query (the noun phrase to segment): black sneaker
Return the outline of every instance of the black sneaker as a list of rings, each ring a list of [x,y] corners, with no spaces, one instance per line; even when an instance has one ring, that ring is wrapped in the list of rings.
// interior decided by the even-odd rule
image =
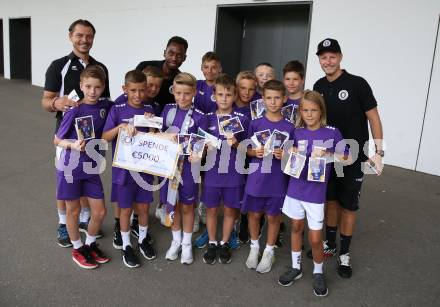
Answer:
[[[284,222],[281,222],[279,231],[275,244],[275,248],[281,248],[283,246],[284,240],[283,236],[285,231],[285,226]]]
[[[350,263],[350,257],[349,253],[347,253],[345,254],[339,255],[337,262],[338,267],[337,270],[338,274],[343,278],[351,278],[352,274],[352,269]]]
[[[138,221],[137,219],[133,219],[132,221],[131,228],[131,234],[134,238],[138,239],[139,237],[139,226]]]
[[[313,284],[314,294],[317,296],[325,296],[328,294],[328,290],[325,279],[324,274],[319,273],[315,273],[314,275],[313,273]]]
[[[80,222],[79,225],[79,231],[85,234],[87,234],[88,226],[90,220],[87,222]],[[103,233],[102,230],[99,230],[97,234],[95,235],[96,239],[99,239],[103,237]]]
[[[113,247],[116,249],[121,250],[123,247],[123,243],[121,234],[120,230],[120,226],[119,222],[115,222],[114,230],[113,235]]]
[[[67,230],[67,228],[65,224],[60,224],[58,225],[57,234],[57,238],[58,242],[57,242],[59,246],[67,248],[72,246]]]
[[[136,268],[140,266],[139,260],[137,258],[132,247],[131,246],[127,246],[125,250],[122,250],[122,258],[124,265],[130,268]]]
[[[223,264],[227,264],[231,262],[231,252],[230,247],[228,243],[224,243],[224,244],[220,246],[219,251],[219,262]]]
[[[154,239],[151,235],[150,232],[147,232],[146,238],[148,242],[150,245],[154,243]]]
[[[245,243],[249,242],[248,224],[247,217],[245,214],[242,214],[240,220],[239,228],[239,232],[238,237],[241,244],[245,244]]]
[[[151,260],[156,258],[156,253],[152,245],[149,243],[148,238],[145,238],[139,246],[139,249],[141,253],[147,260]]]
[[[209,243],[207,249],[207,250],[203,256],[203,262],[207,264],[215,264],[217,255],[217,245],[212,243]]]
[[[280,276],[278,280],[278,284],[285,287],[290,286],[295,282],[293,281],[300,279],[302,276],[302,270],[294,268],[290,268],[290,269]]]

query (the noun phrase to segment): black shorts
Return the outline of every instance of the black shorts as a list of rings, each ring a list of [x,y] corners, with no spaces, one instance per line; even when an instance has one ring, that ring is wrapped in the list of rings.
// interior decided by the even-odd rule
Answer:
[[[326,197],[327,201],[338,201],[341,207],[351,211],[355,211],[359,209],[359,202],[361,191],[362,184],[363,180],[363,173],[361,168],[361,164],[360,162],[343,168],[344,173],[344,177],[338,177],[335,170],[334,166],[332,164],[331,172],[327,188],[327,192]]]

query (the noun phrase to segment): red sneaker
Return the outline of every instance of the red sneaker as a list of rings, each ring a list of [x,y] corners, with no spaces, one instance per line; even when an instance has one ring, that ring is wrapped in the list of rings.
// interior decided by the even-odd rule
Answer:
[[[92,256],[87,246],[84,245],[78,249],[73,249],[72,254],[72,260],[82,268],[87,269],[94,269],[98,267],[98,264]]]
[[[107,257],[105,255],[98,247],[98,246],[95,241],[94,243],[93,243],[89,246],[88,247],[89,250],[91,255],[97,263],[102,264],[107,263],[110,259]]]

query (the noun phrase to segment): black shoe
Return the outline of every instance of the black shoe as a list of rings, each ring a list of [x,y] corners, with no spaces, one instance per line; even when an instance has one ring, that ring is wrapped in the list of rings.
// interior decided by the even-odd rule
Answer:
[[[231,262],[231,252],[230,247],[228,243],[224,243],[224,244],[220,246],[219,251],[219,262],[223,264],[227,264]]]
[[[150,232],[147,232],[146,238],[149,244],[152,245],[154,243],[154,239],[151,235]]]
[[[133,219],[132,221],[131,228],[131,234],[134,238],[138,239],[139,237],[139,226],[138,221],[137,219]]]
[[[217,245],[213,244],[214,243],[209,243],[207,249],[207,250],[203,256],[203,262],[207,264],[215,264],[217,255]]]
[[[79,225],[79,231],[85,234],[87,234],[88,226],[90,220],[90,218],[88,222],[80,222]],[[99,230],[97,234],[95,235],[96,239],[99,239],[103,237],[103,233],[102,230]]]
[[[58,227],[57,231],[57,235],[58,245],[65,248],[73,246],[72,245],[72,244],[69,237],[67,229],[65,224],[59,224]]]
[[[156,258],[156,253],[152,245],[149,243],[148,238],[145,238],[139,246],[140,251],[141,253],[146,259],[151,260]]]
[[[284,240],[283,236],[285,231],[285,226],[284,222],[281,222],[279,231],[278,236],[275,243],[275,248],[281,248],[283,246]]]
[[[239,228],[239,232],[238,237],[241,244],[245,244],[245,243],[249,242],[248,224],[247,217],[245,214],[242,214],[240,220]]]
[[[320,273],[316,273],[314,274],[313,275],[313,284],[314,294],[317,296],[325,296],[328,294],[328,290],[325,279],[324,275]]]
[[[113,237],[113,247],[116,249],[121,250],[123,247],[123,243],[121,234],[120,230],[120,226],[119,222],[115,222]]]
[[[278,280],[278,284],[286,287],[292,285],[296,279],[297,280],[300,279],[302,276],[302,270],[294,268],[290,268],[290,269],[280,276]]]
[[[344,254],[340,255],[339,256],[337,262],[338,268],[337,266],[337,271],[339,275],[343,278],[351,278],[352,274],[352,269],[350,263],[350,257],[349,253]]]
[[[136,256],[132,247],[131,246],[127,246],[125,250],[122,250],[122,258],[124,265],[130,268],[136,268],[140,266],[140,264]]]

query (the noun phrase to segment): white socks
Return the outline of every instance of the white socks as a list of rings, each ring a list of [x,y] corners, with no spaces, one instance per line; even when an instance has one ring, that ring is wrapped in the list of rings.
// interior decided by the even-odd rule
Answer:
[[[121,233],[123,244],[123,250],[125,250],[127,246],[131,246],[130,237],[130,231],[126,232],[121,231]]]
[[[258,248],[259,250],[259,241],[257,240],[251,240],[251,248]]]
[[[174,241],[180,244],[182,241],[182,237],[181,230],[175,230],[177,231],[172,230],[173,241]]]
[[[58,209],[59,223],[59,224],[63,224],[66,225],[66,210],[62,210]]]
[[[297,252],[293,251],[291,252],[292,262],[292,268],[294,268],[300,270],[301,268],[301,251]]]
[[[183,232],[183,236],[182,245],[191,245],[192,233],[189,233]]]
[[[86,236],[86,240],[85,244],[89,246],[93,243],[96,242],[96,237],[94,236],[89,235],[89,233],[87,233]]]
[[[323,272],[323,262],[318,264],[319,263],[314,262],[314,267],[313,274],[319,273],[322,274]]]
[[[90,217],[90,208],[81,208],[81,211],[79,217],[79,222],[82,223],[87,223],[89,221]]]
[[[139,225],[139,235],[138,242],[141,244],[146,237],[147,235],[148,226],[143,226]]]
[[[274,246],[272,245],[273,246],[267,245],[266,244],[265,251],[273,253],[274,249]]]
[[[71,242],[73,246],[74,249],[78,249],[82,247],[83,245],[82,241],[81,240],[81,239],[74,241],[72,240]]]

